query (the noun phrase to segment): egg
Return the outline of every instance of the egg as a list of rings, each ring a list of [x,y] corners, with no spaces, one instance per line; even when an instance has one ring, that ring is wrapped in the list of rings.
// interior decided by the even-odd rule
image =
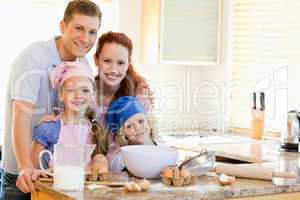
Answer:
[[[131,183],[127,182],[124,184],[124,190],[127,192],[131,192]]]
[[[187,178],[189,178],[191,175],[189,170],[187,169],[181,169],[180,172],[180,177]]]
[[[162,176],[166,177],[167,178],[172,178],[173,176],[173,171],[171,167],[167,167],[163,169]]]
[[[235,181],[235,177],[229,176],[228,176],[225,174],[221,174],[218,179],[220,184],[223,186],[230,185],[234,183]]]
[[[148,190],[150,186],[150,182],[148,180],[144,179],[137,184],[140,186],[141,190],[146,191],[144,190]]]
[[[178,178],[173,178],[173,185],[176,186],[182,186],[184,183],[184,178],[180,177]]]
[[[163,183],[167,185],[179,186],[188,185],[195,183],[197,179],[197,177],[192,175],[192,174],[188,169],[184,168],[179,169],[178,167],[174,166],[170,167],[164,168],[163,172],[161,176],[162,180]]]
[[[172,178],[170,178],[162,176],[162,180],[164,184],[169,185],[173,184],[172,183]]]
[[[131,184],[131,192],[140,192],[141,190],[141,188],[137,183],[133,182]]]
[[[179,178],[180,176],[180,171],[177,167],[173,167],[173,178]]]

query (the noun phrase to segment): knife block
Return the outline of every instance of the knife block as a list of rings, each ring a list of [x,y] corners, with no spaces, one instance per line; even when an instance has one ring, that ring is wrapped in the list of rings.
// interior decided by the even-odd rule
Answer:
[[[250,134],[251,138],[256,139],[262,139],[264,132],[264,120],[265,116],[264,115],[264,111],[258,110],[252,110],[251,125],[251,132]]]

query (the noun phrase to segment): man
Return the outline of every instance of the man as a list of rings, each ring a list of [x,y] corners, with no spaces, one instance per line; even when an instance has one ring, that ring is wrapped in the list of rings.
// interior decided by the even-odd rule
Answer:
[[[100,27],[101,19],[101,13],[98,6],[92,2],[87,0],[74,0],[69,2],[65,10],[63,19],[60,23],[61,36],[53,38],[46,42],[38,42],[31,45],[24,50],[15,60],[12,65],[9,79],[7,100],[6,103],[6,117],[3,150],[3,166],[4,172],[2,175],[1,198],[6,200],[15,199],[19,200],[30,199],[30,193],[35,191],[33,182],[40,174],[40,170],[34,168],[30,157],[31,139],[31,129],[33,124],[38,122],[42,115],[53,112],[53,108],[57,102],[57,93],[50,87],[48,75],[51,70],[59,63],[63,61],[73,61],[79,58],[84,58],[94,44],[97,38],[97,33]]]

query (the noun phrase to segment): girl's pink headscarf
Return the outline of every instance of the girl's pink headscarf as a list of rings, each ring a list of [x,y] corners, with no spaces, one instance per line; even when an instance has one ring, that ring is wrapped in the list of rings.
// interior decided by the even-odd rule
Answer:
[[[55,67],[53,71],[51,71],[49,75],[52,87],[55,89],[57,89],[61,86],[62,86],[65,80],[72,77],[77,76],[81,76],[86,77],[92,80],[92,82],[95,82],[92,70],[86,62],[62,62]]]

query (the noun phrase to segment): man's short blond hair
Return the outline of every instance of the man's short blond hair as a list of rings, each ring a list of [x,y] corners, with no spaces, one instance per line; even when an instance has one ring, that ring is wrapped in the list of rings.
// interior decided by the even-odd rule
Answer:
[[[69,2],[65,10],[63,20],[67,25],[68,23],[68,22],[72,20],[74,14],[76,13],[88,16],[94,17],[98,17],[99,19],[99,27],[101,23],[102,14],[99,7],[94,2],[87,0],[73,0]]]

